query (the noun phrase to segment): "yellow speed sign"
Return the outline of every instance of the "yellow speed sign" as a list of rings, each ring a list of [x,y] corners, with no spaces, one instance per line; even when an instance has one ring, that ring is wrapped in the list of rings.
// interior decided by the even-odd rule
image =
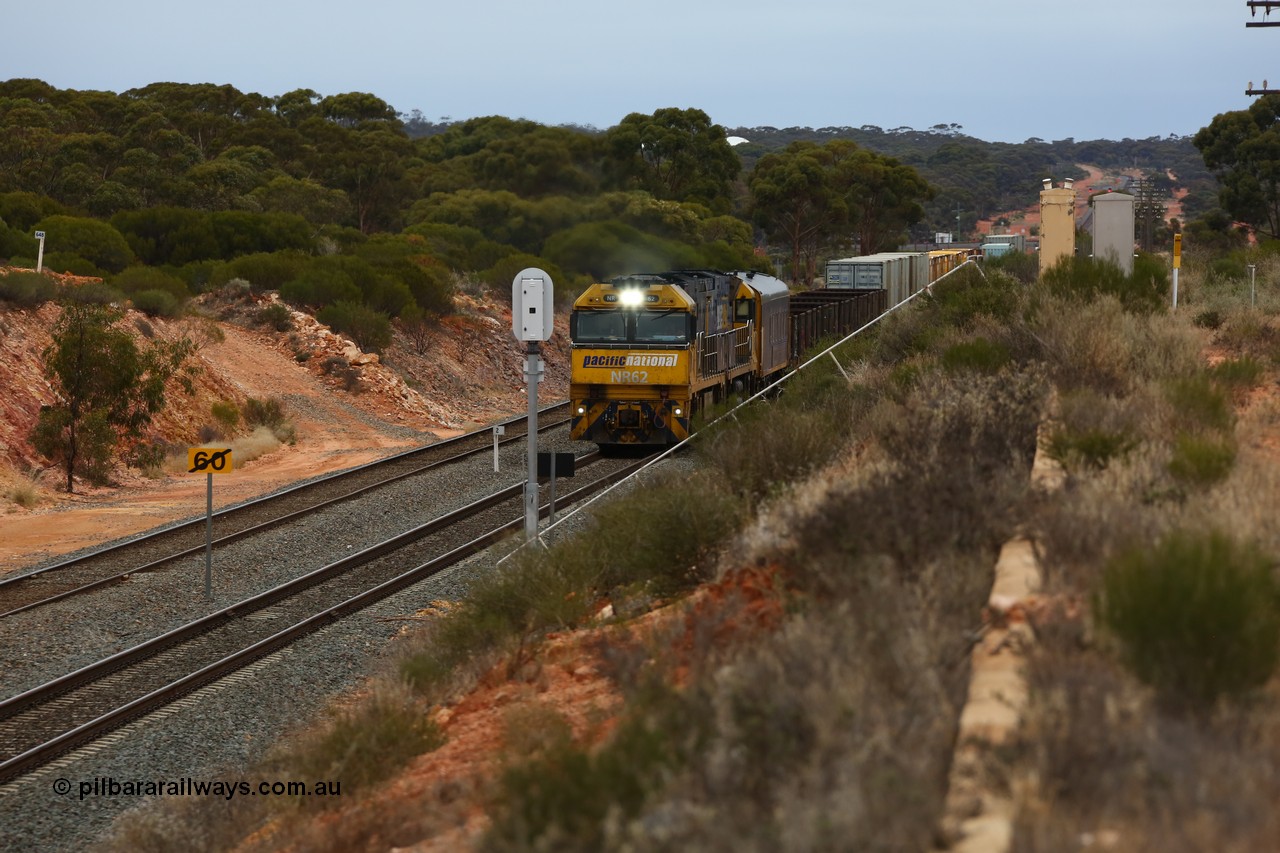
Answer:
[[[228,448],[188,448],[188,473],[203,473],[216,474],[229,473],[233,470],[232,449]]]

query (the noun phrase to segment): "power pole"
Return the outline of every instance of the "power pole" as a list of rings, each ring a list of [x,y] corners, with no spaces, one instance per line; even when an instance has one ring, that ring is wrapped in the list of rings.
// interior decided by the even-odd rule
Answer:
[[[1275,20],[1270,20],[1269,15],[1273,9],[1280,9],[1280,0],[1247,0],[1246,4],[1249,8],[1251,18],[1255,17],[1259,9],[1263,10],[1263,21],[1257,21],[1250,20],[1245,23],[1247,28],[1262,27],[1280,27],[1280,16]],[[1280,94],[1280,89],[1269,88],[1267,79],[1264,78],[1260,88],[1255,87],[1253,81],[1249,81],[1245,94],[1249,96],[1262,96],[1272,94]]]

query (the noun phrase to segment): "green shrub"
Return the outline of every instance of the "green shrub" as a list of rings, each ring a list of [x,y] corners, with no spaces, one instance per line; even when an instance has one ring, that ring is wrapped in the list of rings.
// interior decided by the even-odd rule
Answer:
[[[1208,309],[1198,312],[1193,319],[1193,324],[1201,328],[1206,328],[1216,330],[1222,326],[1224,319],[1220,311],[1212,309]]]
[[[243,415],[246,425],[251,427],[264,426],[273,428],[284,424],[286,419],[284,404],[279,398],[273,397],[261,399],[251,397],[246,400]]]
[[[133,266],[113,277],[110,282],[114,287],[131,296],[143,291],[156,290],[167,292],[179,301],[187,300],[191,294],[185,282],[181,279],[155,268],[139,266]]]
[[[171,318],[179,316],[182,312],[182,306],[178,299],[168,292],[163,290],[145,290],[133,294],[131,300],[136,309],[150,316]]]
[[[1039,278],[1039,260],[1036,255],[1024,252],[1009,252],[999,257],[983,261],[983,265],[989,276],[992,271],[998,270],[1006,274],[1016,281],[1023,284],[1032,284]]]
[[[355,302],[362,298],[360,289],[347,273],[339,269],[317,267],[306,269],[297,277],[288,281],[280,287],[280,297],[293,304],[316,307],[323,306],[342,301]]]
[[[32,272],[11,272],[6,275],[0,275],[0,301],[6,301],[23,308],[35,307],[58,297],[59,288],[55,281],[43,274]]]
[[[526,268],[535,267],[544,270],[550,276],[557,297],[562,296],[567,284],[567,280],[563,272],[557,265],[541,257],[524,253],[517,253],[501,259],[488,269],[479,274],[479,278],[491,289],[501,295],[505,294],[509,298],[511,284],[514,277]]]
[[[1228,396],[1223,390],[1215,385],[1206,374],[1172,380],[1166,388],[1166,396],[1180,422],[1192,428],[1203,428],[1228,431],[1234,423],[1234,416]]]
[[[62,297],[65,301],[77,304],[83,304],[106,305],[125,302],[126,296],[116,288],[103,282],[91,281],[81,284],[68,286],[63,289]]]
[[[1090,429],[1075,431],[1066,428],[1052,431],[1045,448],[1046,455],[1068,468],[1082,466],[1098,470],[1105,469],[1111,461],[1126,454],[1136,446],[1137,440],[1126,432],[1118,432],[1101,429]]]
[[[234,432],[240,421],[241,414],[237,406],[232,401],[219,401],[211,404],[211,412],[213,416],[228,434]]]
[[[941,362],[944,368],[951,372],[971,371],[985,373],[996,373],[1011,361],[1011,356],[1007,347],[999,342],[993,342],[985,338],[980,337],[973,340],[956,344],[943,352]]]
[[[406,656],[399,664],[400,674],[407,684],[415,690],[429,696],[456,674],[458,668],[466,663],[485,660],[488,653],[504,647],[518,631],[499,613],[486,612],[467,599],[457,608],[440,617],[430,630],[425,647]]]
[[[784,416],[770,410],[763,404],[737,414],[737,424],[716,430],[698,445],[698,454],[723,477],[729,489],[753,503],[769,493],[797,480],[830,461],[843,445],[850,418],[848,413],[824,406],[804,410],[789,406],[790,412]]]
[[[416,689],[428,693],[447,680],[457,667],[544,631],[569,627],[583,620],[594,597],[624,587],[661,597],[706,580],[712,569],[710,554],[737,527],[740,504],[707,475],[663,478],[597,510],[591,534],[557,543],[547,550],[525,549],[500,570],[475,579],[462,605],[435,621],[426,646],[405,659],[400,666],[402,676]]]
[[[386,315],[354,301],[340,301],[321,309],[316,316],[317,320],[329,326],[337,333],[348,335],[365,352],[381,353],[390,343],[392,338],[390,320]]]
[[[250,283],[253,293],[281,288],[288,282],[298,277],[310,262],[308,256],[294,250],[270,253],[258,253],[241,256],[218,266],[211,273],[208,284],[212,288],[218,288],[234,279],[243,279]]]
[[[337,712],[322,729],[304,737],[281,762],[294,779],[342,783],[341,796],[348,796],[348,791],[358,791],[384,779],[416,756],[436,748],[444,742],[442,733],[412,698],[404,693],[384,688],[350,709]]]
[[[1108,563],[1095,607],[1101,622],[1121,641],[1125,661],[1142,681],[1154,687],[1162,700],[1171,706],[1205,710],[1223,696],[1236,696],[1265,683],[1273,673],[1280,650],[1280,591],[1271,571],[1271,559],[1254,546],[1237,543],[1221,533],[1197,534],[1181,532],[1169,536],[1155,548],[1137,547],[1123,553]]]
[[[1225,360],[1210,368],[1209,373],[1211,378],[1234,388],[1248,389],[1256,386],[1261,379],[1263,367],[1257,360],[1248,356],[1242,358]]]
[[[1234,443],[1230,438],[1209,435],[1182,433],[1177,437],[1168,469],[1171,475],[1180,482],[1194,486],[1207,487],[1223,480],[1231,473],[1237,455]]]
[[[651,794],[661,788],[668,774],[685,762],[674,735],[675,719],[667,720],[668,725],[655,725],[634,715],[623,721],[608,743],[596,750],[579,747],[566,738],[555,739],[531,760],[510,765],[502,774],[498,791],[496,815],[486,840],[488,849],[534,849],[597,850],[606,847],[604,831],[610,814],[624,820],[637,816]]]
[[[951,276],[932,289],[932,305],[938,312],[942,322],[948,325],[966,327],[978,316],[989,316],[1001,320],[1007,320],[1012,316],[1018,304],[1022,289],[1016,280],[1008,276],[990,275],[985,278],[973,267]]]
[[[1160,260],[1144,255],[1135,259],[1132,274],[1126,276],[1118,266],[1108,260],[1080,257],[1069,257],[1046,270],[1041,279],[1048,292],[1056,296],[1074,298],[1089,301],[1101,295],[1111,295],[1117,298],[1126,310],[1143,313],[1154,311],[1164,304],[1168,287],[1167,275]]]
[[[1247,279],[1247,270],[1244,256],[1240,253],[1232,253],[1232,254],[1215,258],[1210,262],[1210,270],[1213,275],[1222,279],[1228,279],[1243,280]]]
[[[277,331],[284,332],[292,330],[294,326],[291,312],[284,304],[276,302],[262,308],[257,314],[255,319],[258,324],[269,326]]]
[[[1280,348],[1280,332],[1271,326],[1267,318],[1261,312],[1254,310],[1243,310],[1232,314],[1224,320],[1223,324],[1215,333],[1214,342],[1235,353],[1263,355],[1275,359]]]
[[[123,235],[109,224],[92,218],[61,215],[44,217],[34,228],[48,232],[45,260],[48,268],[60,271],[72,268],[63,262],[63,258],[83,260],[94,268],[114,273],[124,270],[134,259],[134,255]],[[100,272],[84,273],[78,270],[71,270],[77,274],[101,275]]]

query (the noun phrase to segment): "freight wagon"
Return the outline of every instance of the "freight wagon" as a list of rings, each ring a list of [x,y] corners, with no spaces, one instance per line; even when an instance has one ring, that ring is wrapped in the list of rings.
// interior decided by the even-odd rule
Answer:
[[[923,289],[930,283],[930,256],[925,253],[881,253],[873,255],[853,257],[829,261],[826,268],[826,289],[882,290],[886,293],[887,307],[891,308]]]

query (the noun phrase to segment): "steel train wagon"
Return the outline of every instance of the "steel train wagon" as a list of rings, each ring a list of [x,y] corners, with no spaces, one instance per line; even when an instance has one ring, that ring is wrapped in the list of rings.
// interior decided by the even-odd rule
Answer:
[[[576,301],[570,318],[572,438],[602,445],[668,445],[688,438],[692,415],[702,407],[724,399],[731,393],[754,393],[794,366],[803,352],[824,338],[843,337],[887,310],[886,290],[829,290],[794,293],[781,280],[761,273],[684,270],[661,273],[624,276],[590,286]]]
[[[887,293],[888,307],[893,307],[926,287],[967,260],[972,254],[966,249],[946,249],[927,252],[891,252],[832,260],[826,264],[825,282],[828,289],[883,290]]]

